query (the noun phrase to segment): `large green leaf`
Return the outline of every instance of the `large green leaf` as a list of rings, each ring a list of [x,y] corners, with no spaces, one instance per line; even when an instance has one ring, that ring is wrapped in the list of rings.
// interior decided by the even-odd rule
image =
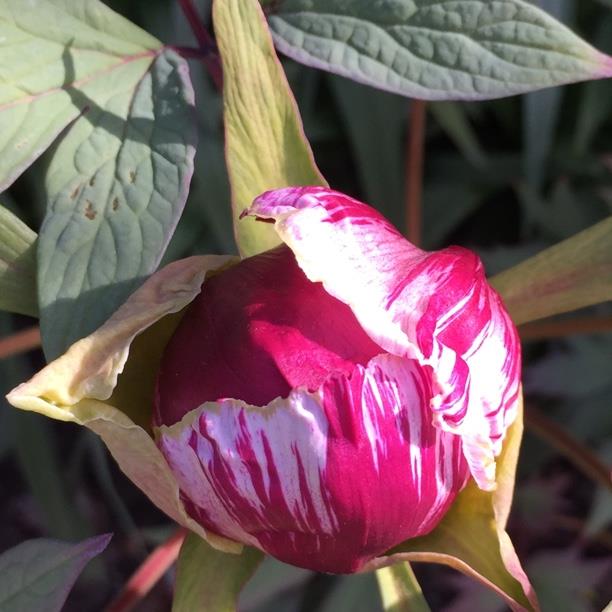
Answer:
[[[325,69],[373,86],[417,98],[436,100],[449,99],[487,99],[520,93],[545,87],[612,75],[612,59],[593,48],[560,23],[530,3],[519,0],[380,0],[376,2],[368,0],[263,0],[276,46],[284,53],[305,64]]]
[[[109,9],[97,0],[28,0],[0,0],[0,67],[2,74],[0,85],[0,190],[5,189],[48,147],[60,131],[85,110],[87,96],[96,105],[109,86],[118,81],[125,70],[145,72],[161,43]]]
[[[586,230],[493,277],[490,282],[500,292],[515,323],[520,324],[561,313],[568,312],[591,305],[612,300],[612,217],[609,218]]]
[[[127,65],[115,83],[106,85],[106,97],[98,108],[92,108],[74,125],[58,147],[47,173],[48,213],[39,236],[39,297],[43,342],[48,355],[55,356],[73,342],[98,327],[145,277],[155,270],[182,212],[193,168],[194,147],[191,108],[193,101],[184,63],[175,53],[167,51],[156,56],[148,66]]]
[[[36,296],[36,265],[35,248],[36,234],[7,209],[0,205],[0,309],[36,317],[38,310]]]
[[[195,534],[189,534],[182,546],[178,562],[176,584],[172,612],[235,612],[237,599],[241,589],[252,575],[264,556],[258,549],[247,548],[239,555],[223,553],[215,549]]]
[[[239,216],[255,197],[266,190],[294,185],[324,185],[325,181],[315,165],[312,152],[304,134],[298,110],[281,65],[275,53],[273,44],[257,0],[217,0],[213,5],[213,20],[224,71],[224,115],[226,135],[226,157],[231,186],[235,237],[241,255],[249,256],[276,246],[280,241],[272,226],[247,218],[238,223]]]
[[[38,252],[38,283],[43,343],[48,357],[56,356],[69,344],[98,327],[157,266],[184,206],[192,171],[194,151],[193,94],[184,60],[96,0],[33,0],[26,3],[16,0],[0,0],[0,67],[4,78],[0,90],[0,186],[6,187],[47,147],[64,127],[71,126],[54,153],[47,175],[48,211],[40,233]]]
[[[106,548],[111,536],[105,535],[89,539],[74,545],[58,541],[45,539],[29,540],[0,555],[0,609],[4,612],[22,612],[35,610],[39,612],[60,612],[72,586],[87,563]]]

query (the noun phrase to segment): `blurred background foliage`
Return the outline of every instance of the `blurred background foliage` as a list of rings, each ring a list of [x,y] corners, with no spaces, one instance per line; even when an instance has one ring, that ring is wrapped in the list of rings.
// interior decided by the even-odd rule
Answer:
[[[423,243],[428,250],[454,243],[473,248],[481,255],[490,274],[500,271],[612,214],[612,80],[548,90],[520,97],[480,103],[443,102],[427,104],[423,214]],[[606,465],[612,464],[612,332],[525,342],[524,347],[526,411],[544,417],[544,425],[527,429],[519,469],[519,478],[510,532],[541,599],[544,611],[588,612],[601,610],[612,598],[612,493],[588,477],[542,436],[551,425],[562,428]],[[152,548],[172,533],[173,527],[121,474],[94,435],[82,429],[13,410],[0,401],[0,552],[30,537],[48,536],[71,540],[112,530],[116,534],[106,553],[87,569],[65,609],[83,612],[101,610]],[[375,205],[401,229],[405,227],[405,178],[409,101],[286,60],[284,64],[320,168],[332,186]],[[194,253],[234,253],[227,178],[224,165],[221,100],[201,63],[191,62],[200,135],[195,174],[186,210],[164,259],[171,261]],[[375,612],[381,609],[374,575],[340,577],[317,575],[268,560],[243,593],[240,609],[246,612]],[[419,565],[415,568],[433,610],[492,612],[505,609],[496,596],[445,568]],[[612,53],[612,3],[608,0],[539,0],[540,4],[606,53]],[[111,0],[108,4],[167,43],[181,45],[195,44],[175,0]],[[40,226],[45,206],[44,179],[45,156],[1,198],[4,203],[35,230]],[[42,355],[36,350],[0,361],[0,396],[42,366]],[[167,576],[137,608],[142,611],[170,609],[172,576]],[[31,319],[0,313],[0,339],[35,323]],[[612,315],[609,303],[580,314]],[[198,2],[203,15],[211,13],[208,0]]]

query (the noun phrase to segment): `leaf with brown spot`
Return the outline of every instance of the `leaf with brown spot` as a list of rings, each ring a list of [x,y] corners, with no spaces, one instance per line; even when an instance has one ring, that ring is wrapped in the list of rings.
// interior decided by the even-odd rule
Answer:
[[[195,145],[193,95],[186,60],[98,0],[0,0],[0,189],[6,188],[59,136],[46,176],[47,213],[40,231],[38,250],[38,296],[43,344],[47,357],[60,355],[72,342],[98,328],[157,267],[184,207],[193,168]],[[118,195],[126,205],[113,210],[112,201]]]

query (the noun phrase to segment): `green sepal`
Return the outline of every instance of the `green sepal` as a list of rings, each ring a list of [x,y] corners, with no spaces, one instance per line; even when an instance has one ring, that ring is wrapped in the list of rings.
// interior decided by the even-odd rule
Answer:
[[[234,232],[240,256],[247,257],[277,246],[281,241],[272,226],[250,218],[240,219],[240,215],[252,202],[255,197],[267,190],[296,185],[327,185],[316,166],[310,146],[306,139],[296,103],[275,50],[264,16],[256,0],[216,0],[213,4],[213,18],[216,36],[223,65],[224,81],[223,95],[227,166],[231,185]]]
[[[490,282],[503,298],[513,320],[517,325],[612,300],[612,216],[603,221],[491,278]]]
[[[254,573],[263,558],[261,551],[246,546],[241,554],[228,554],[215,549],[197,535],[192,533],[186,537],[179,554],[175,591],[171,612],[235,612],[237,600],[241,590]]]

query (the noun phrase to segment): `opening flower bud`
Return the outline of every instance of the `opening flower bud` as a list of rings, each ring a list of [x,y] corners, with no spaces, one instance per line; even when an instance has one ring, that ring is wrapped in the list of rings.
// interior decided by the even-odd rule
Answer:
[[[158,443],[178,481],[188,513],[208,530],[258,548],[286,562],[319,571],[349,574],[404,540],[429,533],[437,525],[472,473],[481,488],[493,487],[495,463],[505,431],[515,415],[519,381],[519,353],[516,332],[495,292],[486,283],[479,260],[470,252],[456,248],[428,254],[410,244],[375,210],[341,194],[320,188],[291,188],[262,194],[247,213],[274,221],[285,245],[245,260],[207,280],[167,346],[158,376],[155,415]]]

